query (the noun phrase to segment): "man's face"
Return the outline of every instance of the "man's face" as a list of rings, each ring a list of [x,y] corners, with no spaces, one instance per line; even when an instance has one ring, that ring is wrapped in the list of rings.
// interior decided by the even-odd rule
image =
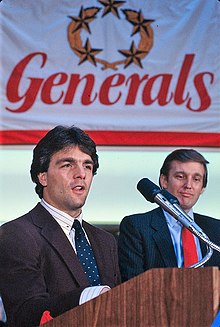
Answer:
[[[40,173],[38,176],[40,183],[44,186],[43,194],[43,198],[50,204],[60,210],[65,212],[73,217],[78,217],[85,202],[90,188],[93,177],[93,162],[90,156],[81,151],[78,146],[73,147],[68,147],[54,154],[51,158],[48,170],[47,172]]]
[[[204,191],[203,184],[203,178],[205,171],[203,165],[199,163],[191,161],[185,163],[178,161],[173,161],[171,164],[171,168],[167,177],[163,175],[160,176],[160,180],[161,186],[176,197],[179,201],[181,208],[187,212],[192,208],[197,201],[199,197]]]

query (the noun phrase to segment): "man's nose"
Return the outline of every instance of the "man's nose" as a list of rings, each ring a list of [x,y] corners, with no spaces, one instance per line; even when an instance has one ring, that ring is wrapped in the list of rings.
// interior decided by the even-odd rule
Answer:
[[[185,182],[185,187],[190,188],[192,187],[192,179],[191,178],[187,178]]]
[[[80,165],[76,165],[75,169],[74,170],[74,178],[80,178],[84,179],[85,177],[86,176],[84,167]]]

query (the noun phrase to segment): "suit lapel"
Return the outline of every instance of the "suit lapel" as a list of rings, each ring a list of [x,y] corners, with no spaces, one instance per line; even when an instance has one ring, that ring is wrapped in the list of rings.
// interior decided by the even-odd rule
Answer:
[[[88,285],[88,282],[84,272],[78,259],[69,241],[59,225],[46,209],[39,204],[33,210],[33,220],[34,224],[41,228],[41,234],[49,243],[59,254],[77,282],[81,285]]]
[[[155,210],[152,220],[151,224],[151,228],[155,231],[153,233],[153,237],[160,253],[161,253],[161,257],[167,267],[177,267],[177,262],[175,253],[171,237],[168,226],[167,225],[165,217],[161,209],[159,208]]]

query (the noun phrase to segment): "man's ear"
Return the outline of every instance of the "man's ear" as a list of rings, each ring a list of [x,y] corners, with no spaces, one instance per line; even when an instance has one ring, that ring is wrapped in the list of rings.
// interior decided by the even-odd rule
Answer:
[[[203,194],[203,193],[205,190],[204,186],[201,190],[200,195]]]
[[[167,189],[168,181],[167,180],[167,176],[166,176],[162,174],[161,173],[159,180],[160,180],[160,184],[161,188],[166,189]]]
[[[47,172],[43,172],[38,174],[38,179],[41,185],[45,187],[46,185],[47,187]]]

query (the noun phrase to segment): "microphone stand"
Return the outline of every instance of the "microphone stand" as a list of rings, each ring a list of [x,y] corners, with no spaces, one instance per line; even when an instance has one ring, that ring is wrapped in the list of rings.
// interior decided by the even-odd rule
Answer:
[[[203,242],[206,243],[207,251],[205,257],[200,260],[196,263],[188,267],[189,268],[196,268],[200,267],[210,259],[213,253],[213,249],[219,252],[220,252],[220,247],[212,242],[208,237],[198,225],[194,223],[193,219],[184,212],[178,204],[178,200],[165,190],[161,190],[161,192],[157,194],[156,193],[155,199],[156,198],[158,204],[160,205],[169,213],[176,219],[181,222],[183,226],[184,226],[197,237]],[[172,206],[169,206],[171,202]],[[165,201],[168,200],[170,201]]]
[[[189,268],[198,268],[205,264],[211,257],[213,253],[213,245],[217,247],[219,249],[217,249],[220,253],[220,248],[216,245],[213,244],[208,237],[203,231],[197,231],[197,230],[193,228],[189,228],[187,227],[193,234],[206,244],[207,251],[205,257],[200,260],[196,263],[188,267]]]

